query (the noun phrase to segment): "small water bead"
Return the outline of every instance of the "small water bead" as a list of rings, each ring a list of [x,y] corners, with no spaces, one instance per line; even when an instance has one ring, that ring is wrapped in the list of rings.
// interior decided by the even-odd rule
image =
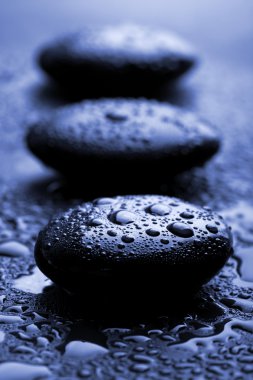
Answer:
[[[138,344],[138,343],[140,344],[145,343],[151,340],[149,337],[141,335],[129,335],[131,336],[126,336],[123,338],[124,340],[129,342]]]
[[[161,239],[161,241],[160,239],[161,243],[165,245],[169,244],[169,240],[165,239]]]
[[[117,236],[117,232],[112,230],[108,230],[107,233],[109,236],[113,237]]]
[[[160,235],[160,232],[158,230],[151,228],[147,230],[146,231],[147,235],[151,236],[152,237],[156,237]]]
[[[89,223],[90,226],[94,226],[94,227],[98,226],[103,225],[103,220],[99,218],[96,218],[92,219]]]
[[[127,235],[123,235],[122,238],[121,238],[124,243],[130,243],[134,242],[135,239],[131,236]]]
[[[136,215],[133,213],[126,210],[120,210],[110,215],[109,217],[111,221],[120,225],[125,225],[131,223],[133,223],[136,219]]]
[[[123,114],[121,114],[114,112],[107,112],[105,116],[106,116],[106,118],[114,122],[123,122],[127,120],[128,118],[128,116]]]
[[[170,214],[171,210],[172,209],[168,206],[162,203],[156,203],[149,207],[148,210],[151,214],[159,216],[162,216]]]
[[[210,233],[216,234],[218,233],[218,229],[216,225],[212,224],[208,224],[207,223],[206,228]]]
[[[189,238],[193,236],[194,234],[194,232],[192,228],[191,228],[187,225],[183,223],[177,222],[175,222],[167,227],[168,230],[175,235],[184,238]]]
[[[111,204],[115,202],[116,201],[112,198],[104,197],[103,198],[99,198],[94,201],[95,205],[101,206]]]
[[[135,364],[130,367],[130,370],[135,372],[138,373],[143,373],[148,371],[150,367],[150,366],[146,364],[138,363],[139,364]]]
[[[193,219],[194,217],[195,216],[191,213],[187,211],[183,211],[185,212],[180,213],[180,217],[181,217],[185,219]]]
[[[24,345],[20,345],[18,346],[13,348],[12,352],[20,354],[22,354],[27,355],[25,354],[35,355],[36,353],[36,351],[30,347]]]
[[[89,378],[92,374],[92,373],[89,369],[83,368],[85,369],[81,369],[79,372],[79,376],[82,378]]]

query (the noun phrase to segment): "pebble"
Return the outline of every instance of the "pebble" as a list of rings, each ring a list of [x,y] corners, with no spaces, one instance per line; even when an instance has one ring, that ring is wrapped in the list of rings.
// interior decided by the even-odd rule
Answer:
[[[208,281],[221,269],[232,252],[232,240],[230,230],[225,223],[222,217],[210,211],[170,197],[154,195],[145,195],[141,196],[122,196],[97,200],[83,204],[52,219],[46,227],[39,234],[35,249],[35,256],[37,264],[41,271],[56,283],[71,292],[85,292],[95,295],[96,291],[100,293],[121,294],[137,294],[141,297],[147,293],[150,298],[154,294],[185,292],[191,289],[195,290]],[[190,221],[179,215],[187,212],[191,214]],[[101,224],[90,223],[94,218],[99,219]],[[210,223],[217,226],[217,231],[208,227]]]
[[[86,189],[92,186],[101,189],[111,188],[111,194],[123,193],[117,188],[128,189],[126,193],[138,192],[138,187],[142,185],[142,192],[147,193],[147,188],[156,187],[151,192],[155,192],[159,183],[166,183],[171,175],[202,164],[216,153],[220,144],[220,140],[215,131],[207,123],[202,121],[195,115],[168,104],[152,100],[138,99],[104,99],[87,101],[62,107],[48,116],[42,117],[35,121],[29,126],[27,136],[27,144],[32,153],[49,166],[76,180],[80,183],[85,183]]]
[[[100,28],[88,29],[68,35],[51,42],[42,49],[38,58],[39,65],[46,73],[63,87],[72,89],[88,95],[100,95],[131,94],[139,90],[145,91],[165,81],[177,78],[189,70],[197,61],[196,54],[193,48],[186,42],[174,34],[167,31],[161,31],[135,25],[130,25],[107,26]]]

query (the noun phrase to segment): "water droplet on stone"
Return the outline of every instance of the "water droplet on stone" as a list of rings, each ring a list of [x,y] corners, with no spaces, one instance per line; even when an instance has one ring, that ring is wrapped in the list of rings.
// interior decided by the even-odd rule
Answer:
[[[89,222],[90,227],[91,226],[95,226],[93,227],[98,226],[99,226],[103,224],[103,220],[99,218],[95,218],[93,219]]]
[[[120,210],[110,215],[110,219],[111,221],[120,225],[125,225],[131,223],[133,223],[136,219],[136,215],[133,213],[126,210]]]
[[[172,209],[168,206],[162,203],[156,203],[149,207],[149,212],[154,215],[162,216],[170,214],[171,210]]]
[[[108,230],[107,233],[109,236],[113,237],[117,236],[117,232],[112,230]]]
[[[185,219],[190,219],[194,218],[194,215],[192,213],[185,211],[181,213],[180,212],[180,217],[184,218]]]
[[[127,235],[123,235],[121,239],[122,239],[122,241],[126,243],[130,243],[134,242],[134,238],[131,236]]]
[[[99,198],[94,201],[94,202],[96,205],[101,206],[111,204],[115,202],[115,200],[111,198],[103,197],[104,198]]]
[[[160,232],[158,230],[151,228],[146,230],[147,235],[151,236],[152,237],[156,237],[160,235]]]
[[[194,232],[192,228],[191,228],[187,225],[183,223],[177,222],[175,222],[167,227],[168,230],[175,235],[184,238],[189,238],[193,236],[194,234]]]
[[[209,232],[214,234],[218,233],[218,229],[217,226],[216,226],[212,224],[208,224],[207,223],[206,228]]]
[[[106,112],[106,118],[114,122],[122,122],[127,120],[128,119],[127,115],[112,112],[108,112],[107,114]]]

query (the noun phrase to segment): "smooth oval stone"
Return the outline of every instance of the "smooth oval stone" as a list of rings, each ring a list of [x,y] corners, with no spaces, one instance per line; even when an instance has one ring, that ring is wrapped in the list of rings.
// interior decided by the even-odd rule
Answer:
[[[197,165],[201,165],[214,154],[216,153],[219,147],[219,139],[216,133],[207,123],[200,120],[195,115],[168,104],[155,101],[140,99],[124,99],[119,98],[86,101],[73,105],[65,106],[54,112],[49,116],[32,123],[27,134],[27,144],[31,151],[46,164],[58,170],[64,174],[84,184],[86,188],[99,186],[101,192],[107,187],[111,187],[111,195],[120,192],[125,188],[127,193],[135,192],[138,186],[142,187],[142,192],[155,192],[159,183],[167,183],[169,176]],[[107,116],[113,114],[118,115],[118,120],[113,120]],[[119,119],[119,115],[124,115],[124,119]]]
[[[86,29],[78,33],[74,33],[56,40],[44,47],[39,56],[38,60],[41,67],[49,76],[66,88],[89,95],[100,95],[107,96],[138,92],[142,93],[165,81],[179,77],[191,68],[197,60],[195,52],[191,46],[179,37],[167,31],[159,31],[135,25],[121,25],[117,26],[107,26],[95,29]],[[112,119],[117,119],[113,113]]]
[[[39,234],[35,249],[35,257],[38,266],[49,278],[71,292],[91,294],[130,295],[143,297],[144,295],[175,294],[181,291],[186,292],[197,289],[212,278],[222,268],[232,251],[232,240],[230,230],[221,217],[210,211],[170,197],[154,195],[145,195],[141,196],[121,196],[113,198],[113,202],[97,206],[97,201],[85,203],[52,219],[46,227]],[[152,205],[156,205],[156,210],[170,210],[169,214],[159,215],[151,214]],[[110,216],[122,212],[127,213],[121,224]],[[186,211],[193,217],[188,221],[180,216]],[[207,225],[214,225],[218,228],[216,233],[208,231]],[[96,225],[90,224],[90,220],[99,219],[102,224]]]

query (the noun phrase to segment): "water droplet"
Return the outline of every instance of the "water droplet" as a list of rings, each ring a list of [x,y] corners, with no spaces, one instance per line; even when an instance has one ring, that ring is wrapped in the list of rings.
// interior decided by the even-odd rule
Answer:
[[[216,226],[212,224],[208,224],[207,223],[206,228],[209,232],[214,234],[218,233],[218,229],[217,226]]]
[[[122,241],[126,243],[130,243],[134,242],[134,238],[131,236],[127,235],[123,235],[121,239],[122,239]]]
[[[180,217],[184,218],[185,219],[190,219],[194,218],[194,215],[192,213],[185,211],[181,213],[180,212]]]
[[[150,365],[139,363],[137,364],[135,364],[130,367],[131,370],[137,373],[143,373],[148,371],[150,367],[148,366]]]
[[[52,375],[51,371],[46,367],[45,366],[28,364],[16,362],[6,362],[0,364],[0,378],[6,380],[28,380],[45,379]]]
[[[170,214],[171,210],[172,209],[168,206],[162,203],[156,203],[149,207],[149,212],[154,215],[162,216]]]
[[[23,323],[23,319],[22,318],[18,316],[8,315],[0,315],[0,324],[8,324]]]
[[[107,233],[109,236],[113,237],[117,236],[117,232],[112,230],[108,230]]]
[[[127,341],[134,343],[144,343],[151,340],[147,337],[142,335],[130,335],[132,336],[128,336],[124,337],[124,340]]]
[[[113,198],[109,198],[105,197],[103,198],[99,198],[94,201],[94,202],[96,205],[101,206],[111,204],[115,202],[115,200]]]
[[[158,230],[151,228],[147,230],[146,231],[147,235],[151,236],[152,237],[156,237],[160,235],[160,232]]]
[[[124,225],[135,222],[136,217],[137,216],[133,213],[126,210],[120,210],[110,215],[109,217],[111,221],[120,225]]]
[[[128,119],[127,115],[121,114],[114,112],[110,112],[106,113],[106,118],[114,122],[122,122],[127,120]]]
[[[103,224],[103,220],[99,218],[96,218],[92,219],[89,223],[90,226],[95,226],[93,227],[99,226]]]
[[[0,332],[0,342],[1,344],[4,340],[5,336],[5,332],[1,331]]]
[[[18,257],[22,256],[24,257],[30,255],[30,252],[28,248],[24,245],[18,242],[14,241],[10,241],[0,244],[0,255],[5,256],[14,257]]]
[[[175,222],[167,227],[168,230],[175,235],[184,238],[189,238],[193,236],[194,234],[193,230],[187,225],[183,223],[177,222]]]
[[[72,341],[66,345],[64,356],[67,357],[72,357],[76,359],[86,359],[91,358],[98,355],[105,354],[109,351],[105,348],[101,346],[94,343],[81,341]]]

